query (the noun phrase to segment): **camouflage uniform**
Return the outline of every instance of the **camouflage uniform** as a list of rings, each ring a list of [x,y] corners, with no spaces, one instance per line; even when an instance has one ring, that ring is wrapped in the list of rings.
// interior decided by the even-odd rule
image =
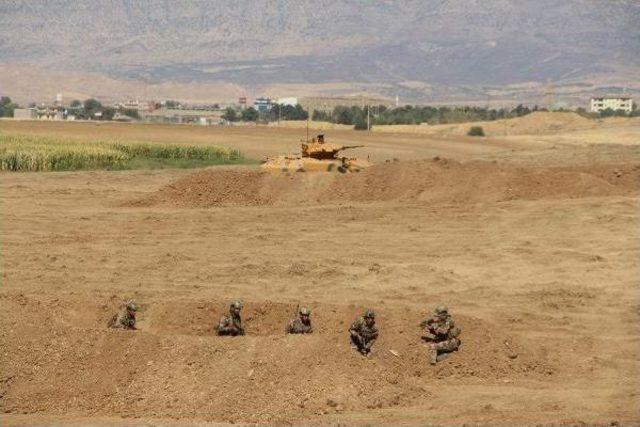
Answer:
[[[217,327],[217,334],[220,336],[228,335],[229,336],[236,336],[245,334],[244,328],[242,326],[242,321],[240,315],[243,305],[241,301],[235,301],[230,305],[229,315],[222,316],[219,323]]]
[[[369,309],[365,311],[364,315],[360,317],[353,322],[349,329],[351,342],[354,347],[363,355],[369,355],[371,348],[378,336],[378,330],[375,324],[375,313]]]
[[[136,321],[136,312],[138,308],[134,302],[130,301],[123,305],[118,313],[114,314],[110,320],[109,319],[108,326],[111,328],[118,328],[132,330],[136,329],[135,325]]]
[[[461,343],[459,336],[461,331],[455,324],[452,317],[448,313],[447,307],[442,306],[438,306],[435,311],[432,317],[420,323],[424,330],[423,338],[429,345],[429,355],[431,364],[436,364],[439,356],[450,353],[457,350]]]
[[[297,316],[289,322],[285,331],[290,334],[303,334],[312,333],[313,331],[312,325],[309,317],[311,313],[309,309],[302,307],[299,311]]]

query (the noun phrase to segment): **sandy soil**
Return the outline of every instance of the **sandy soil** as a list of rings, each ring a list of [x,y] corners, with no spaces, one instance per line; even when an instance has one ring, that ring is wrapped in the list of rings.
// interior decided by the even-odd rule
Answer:
[[[2,277],[0,296],[0,416],[1,424],[216,425],[229,423],[503,425],[636,425],[640,423],[639,243],[637,237],[640,158],[637,147],[614,145],[591,147],[534,142],[488,141],[486,146],[463,139],[450,142],[407,136],[371,136],[377,156],[394,153],[396,137],[400,162],[383,163],[358,175],[263,176],[253,167],[189,170],[0,174]],[[438,303],[446,303],[462,327],[462,348],[436,367],[428,366],[417,323]],[[349,322],[366,306],[377,309],[381,334],[371,358],[363,358],[349,349],[346,331]],[[240,146],[250,134],[260,141],[284,137],[282,131],[258,135],[247,129],[149,128],[152,141],[181,135],[184,140],[230,140]],[[233,298],[244,298],[248,337],[220,339],[212,335],[213,324]],[[138,332],[108,330],[105,323],[121,301],[132,297],[141,304]],[[282,329],[298,303],[310,305],[318,331],[310,337],[285,336]],[[257,155],[268,154],[279,143],[269,142],[254,151]],[[360,138],[359,132],[335,133],[344,140]],[[89,128],[83,124],[72,132],[77,137]],[[107,127],[107,136],[123,127]],[[132,126],[135,139],[144,132]]]
[[[465,136],[469,130],[471,126],[481,126],[488,137],[516,137],[523,136],[529,139],[541,140],[556,142],[570,142],[580,144],[596,143],[601,142],[623,144],[640,144],[640,117],[627,118],[623,117],[614,117],[602,119],[589,119],[572,112],[535,112],[519,118],[480,122],[453,124],[431,125],[426,124],[414,125],[400,125],[374,126],[372,131],[384,133],[404,133],[430,135],[435,137],[458,136]],[[603,137],[607,137],[608,141],[602,141]],[[563,137],[558,140],[559,135]],[[517,140],[522,138],[512,138]]]

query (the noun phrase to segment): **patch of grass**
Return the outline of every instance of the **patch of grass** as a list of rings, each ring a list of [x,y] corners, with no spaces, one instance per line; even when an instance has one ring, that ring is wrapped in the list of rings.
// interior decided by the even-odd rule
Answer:
[[[166,168],[190,168],[224,164],[237,164],[246,162],[240,151],[220,147],[171,144],[156,144],[132,142],[106,141],[83,142],[78,140],[58,139],[47,137],[16,135],[0,135],[0,170],[17,171],[62,171],[96,169],[112,170]]]

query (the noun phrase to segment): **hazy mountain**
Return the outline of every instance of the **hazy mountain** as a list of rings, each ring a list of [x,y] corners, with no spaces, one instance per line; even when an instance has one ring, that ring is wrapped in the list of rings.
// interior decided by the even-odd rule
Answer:
[[[0,2],[0,67],[41,71],[46,84],[55,76],[88,74],[128,85],[135,81],[170,91],[171,85],[201,86],[231,84],[239,91],[249,87],[254,92],[284,85],[292,91],[298,86],[308,93],[354,93],[365,90],[388,96],[400,93],[405,99],[443,99],[447,97],[480,98],[492,90],[499,96],[500,88],[521,88],[550,80],[559,88],[617,91],[625,87],[639,89],[640,39],[640,2],[633,0],[338,0],[249,0],[189,1],[165,0],[145,1],[7,0]],[[12,83],[4,78],[2,91],[11,93]]]

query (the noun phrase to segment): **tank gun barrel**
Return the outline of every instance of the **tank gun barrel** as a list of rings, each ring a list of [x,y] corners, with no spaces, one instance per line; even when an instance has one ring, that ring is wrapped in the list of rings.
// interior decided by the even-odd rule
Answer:
[[[360,148],[366,146],[364,145],[352,145],[348,146],[344,146],[340,149],[342,150],[349,149]]]

